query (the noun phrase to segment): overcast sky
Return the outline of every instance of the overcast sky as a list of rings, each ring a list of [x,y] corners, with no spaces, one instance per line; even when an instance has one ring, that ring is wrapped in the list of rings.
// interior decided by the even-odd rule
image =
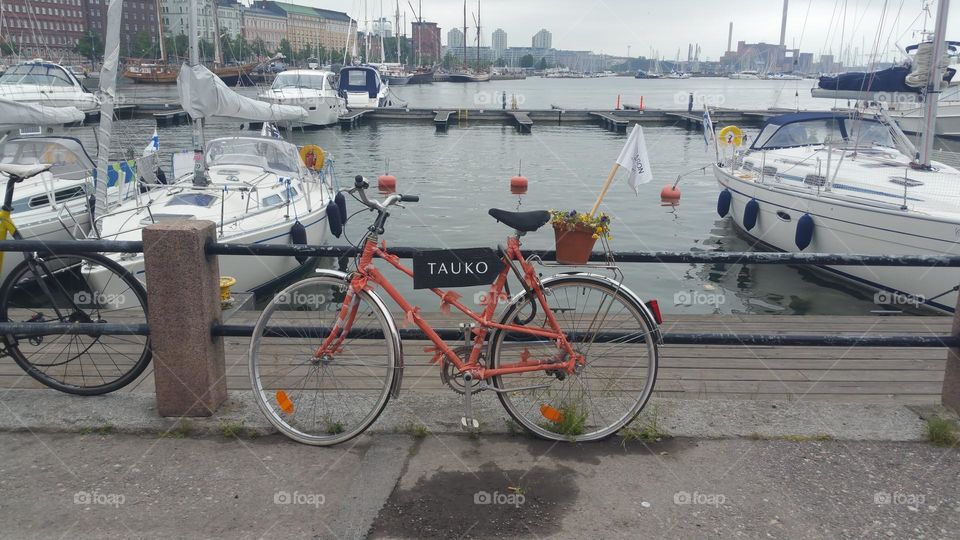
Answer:
[[[733,1],[701,0],[483,0],[481,7],[484,45],[489,45],[491,32],[502,27],[508,34],[508,46],[530,46],[532,35],[542,27],[552,31],[554,48],[592,51],[625,56],[629,44],[632,56],[649,55],[652,48],[666,59],[675,59],[678,49],[685,60],[689,43],[700,43],[702,59],[716,59],[725,51],[729,21],[734,22],[733,43],[738,41],[775,43],[779,42],[782,0],[737,0]],[[817,55],[831,51],[839,57],[841,46],[871,51],[882,27],[880,50],[885,51],[917,41],[911,30],[923,28],[922,0],[790,0],[786,44]],[[440,24],[446,45],[446,33],[452,26],[463,26],[463,4],[461,0],[423,0],[423,18]],[[350,13],[356,19],[363,21],[362,0],[290,0],[296,2]],[[960,39],[960,6],[954,6],[948,21],[949,38]],[[396,0],[383,0],[385,16],[392,20]],[[380,0],[368,0],[371,19],[380,14]],[[468,0],[469,26],[477,7],[476,0]],[[401,12],[406,10],[408,27],[412,17],[406,0],[400,0]],[[932,19],[927,22],[928,29],[933,27]],[[935,1],[930,11],[935,15]],[[410,0],[416,8],[417,0]]]

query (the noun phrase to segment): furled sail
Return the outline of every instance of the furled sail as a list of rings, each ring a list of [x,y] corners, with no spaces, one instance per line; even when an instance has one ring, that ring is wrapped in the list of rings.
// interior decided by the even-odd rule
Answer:
[[[185,64],[181,67],[177,82],[179,96],[184,110],[194,119],[216,117],[223,117],[249,121],[280,122],[299,121],[307,118],[307,112],[302,107],[270,104],[242,96],[233,91],[218,77],[204,66],[198,65],[191,67]]]

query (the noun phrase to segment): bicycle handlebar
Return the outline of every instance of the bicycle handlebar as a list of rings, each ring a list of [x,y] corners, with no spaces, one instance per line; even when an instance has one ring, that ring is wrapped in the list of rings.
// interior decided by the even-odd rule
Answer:
[[[348,190],[343,190],[352,193],[357,193],[361,203],[373,210],[384,211],[389,207],[397,204],[401,202],[419,202],[420,197],[416,195],[407,195],[395,194],[391,195],[382,201],[370,200],[364,191],[370,187],[369,182],[361,175],[355,176],[355,188]]]

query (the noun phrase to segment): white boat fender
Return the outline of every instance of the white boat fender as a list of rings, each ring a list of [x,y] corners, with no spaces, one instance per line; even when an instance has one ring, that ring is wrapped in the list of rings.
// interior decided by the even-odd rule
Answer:
[[[291,226],[290,235],[292,244],[297,245],[307,245],[307,234],[305,226],[298,220]],[[310,258],[305,255],[296,255],[295,257],[298,263],[302,264]]]
[[[729,189],[725,189],[720,192],[718,199],[717,206],[717,211],[720,217],[726,217],[729,212],[732,198],[732,194]]]
[[[745,206],[743,218],[743,226],[748,231],[752,230],[756,225],[760,210],[758,201],[755,199],[751,199]]]
[[[327,220],[330,231],[336,238],[340,237],[343,231],[343,220],[340,214],[339,207],[335,201],[330,201],[326,208]]]
[[[804,214],[798,221],[797,223],[795,239],[795,243],[798,249],[803,250],[807,248],[811,243],[814,232],[814,219],[808,214]]]
[[[348,217],[345,198],[344,194],[340,192],[335,196],[334,201],[338,207],[341,225],[345,225]]]

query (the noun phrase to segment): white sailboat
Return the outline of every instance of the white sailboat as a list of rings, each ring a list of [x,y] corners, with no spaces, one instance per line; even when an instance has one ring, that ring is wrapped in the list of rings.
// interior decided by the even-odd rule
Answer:
[[[916,149],[884,111],[866,114],[857,111],[796,113],[771,118],[747,150],[724,156],[714,166],[715,176],[722,188],[717,209],[749,237],[781,251],[802,251],[834,253],[917,254],[956,255],[960,250],[960,170],[931,160],[938,104],[936,98],[925,102],[921,146]],[[956,269],[847,266],[827,266],[823,270],[880,291],[875,298],[878,304],[903,308],[904,304],[954,311],[960,274]],[[942,56],[949,0],[940,0],[933,43],[934,59]],[[926,87],[930,93],[938,91],[942,72],[936,68],[930,72]]]
[[[308,168],[294,144],[275,138],[243,136],[217,138],[203,145],[202,128],[205,119],[215,117],[264,122],[304,122],[308,114],[302,107],[270,104],[241,96],[229,89],[223,81],[198,62],[196,31],[191,30],[191,66],[183,65],[178,74],[178,92],[182,106],[194,121],[194,151],[185,153],[186,168],[174,170],[174,184],[161,186],[98,217],[93,231],[101,238],[115,240],[140,240],[143,227],[165,220],[209,220],[217,223],[219,240],[240,243],[321,243],[325,240],[327,206],[332,200],[332,189],[319,161]],[[223,257],[220,261],[221,274],[236,277],[239,290],[255,290],[300,269],[307,261],[281,257],[262,258],[252,263],[249,257]],[[116,261],[142,280],[145,267],[142,254],[113,255]],[[108,290],[107,276],[94,270],[87,277],[102,290]],[[191,29],[197,28],[196,0],[190,0]]]

